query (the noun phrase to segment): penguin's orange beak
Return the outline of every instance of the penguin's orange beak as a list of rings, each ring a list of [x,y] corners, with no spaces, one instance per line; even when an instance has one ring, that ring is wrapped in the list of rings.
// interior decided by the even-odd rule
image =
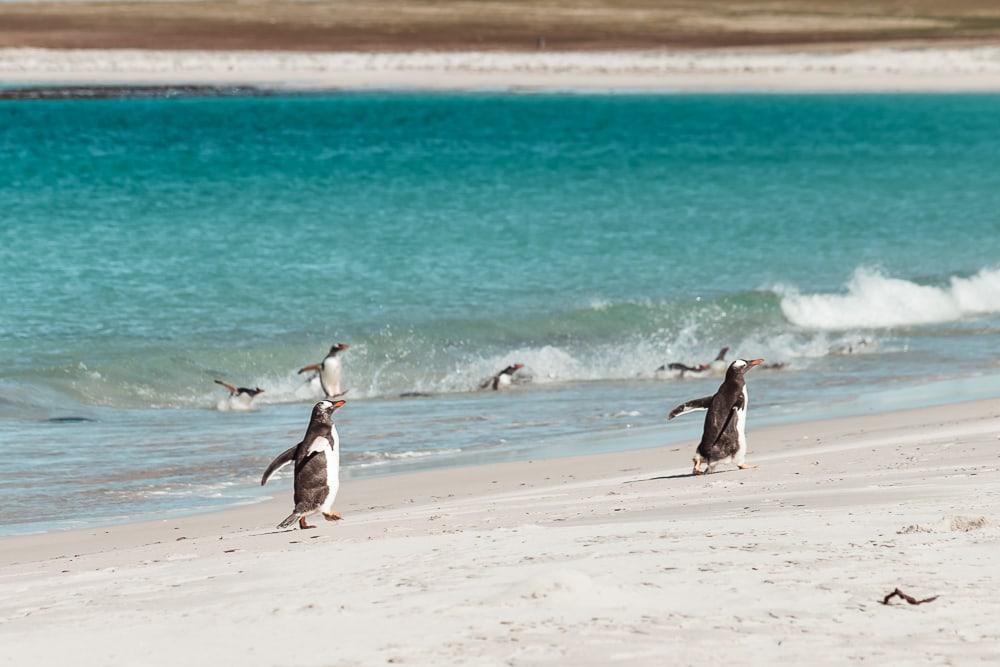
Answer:
[[[764,363],[765,360],[763,358],[759,358],[757,359],[749,360],[748,363],[748,369],[759,365]]]
[[[338,400],[333,403],[333,407],[335,410],[338,409],[342,407],[346,404],[346,400]]]

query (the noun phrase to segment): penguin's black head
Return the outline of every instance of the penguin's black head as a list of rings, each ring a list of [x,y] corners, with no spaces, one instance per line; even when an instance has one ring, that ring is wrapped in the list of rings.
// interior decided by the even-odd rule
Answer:
[[[734,360],[730,365],[727,371],[727,380],[730,379],[742,378],[745,373],[754,367],[763,363],[764,359],[759,358],[750,360],[738,359]]]
[[[351,347],[345,343],[337,343],[331,347],[328,356],[333,356],[340,352],[345,350]]]

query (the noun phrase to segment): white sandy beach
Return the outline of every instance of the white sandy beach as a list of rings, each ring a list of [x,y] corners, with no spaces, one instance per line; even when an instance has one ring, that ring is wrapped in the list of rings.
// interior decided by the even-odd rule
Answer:
[[[0,84],[90,85],[154,85],[163,84],[244,85],[293,90],[367,90],[390,89],[447,90],[594,90],[681,92],[854,92],[877,91],[921,92],[1000,91],[1000,47],[943,47],[785,50],[781,49],[680,51],[522,52],[306,53],[280,52],[0,49]]]
[[[1000,563],[1000,403],[986,401],[754,430],[750,435],[752,470],[690,477],[690,446],[429,472],[345,483],[338,504],[345,520],[310,531],[273,531],[291,503],[287,473],[275,486],[275,501],[187,518],[0,540],[0,661],[4,664],[144,665],[553,664],[843,664],[963,664],[1000,661]],[[923,606],[878,602],[896,587],[919,598],[941,595]]]

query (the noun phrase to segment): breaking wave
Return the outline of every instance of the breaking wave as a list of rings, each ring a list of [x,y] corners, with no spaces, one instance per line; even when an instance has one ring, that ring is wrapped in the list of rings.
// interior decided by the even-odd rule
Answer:
[[[779,289],[781,311],[788,321],[800,327],[819,330],[874,329],[932,324],[956,321],[971,315],[1000,312],[1000,269],[984,269],[969,277],[951,276],[945,285],[929,285],[887,276],[878,270],[859,268],[854,273],[842,293],[803,294],[794,289]]]
[[[347,338],[353,344],[344,357],[344,384],[350,399],[470,392],[506,364],[524,363],[523,376],[534,384],[667,378],[655,370],[669,362],[706,363],[724,346],[731,347],[729,358],[757,356],[795,371],[829,355],[891,352],[896,339],[884,329],[950,322],[977,315],[1000,313],[1000,269],[986,268],[970,276],[950,276],[932,284],[888,276],[878,270],[858,268],[840,292],[810,292],[789,285],[709,297],[669,300],[592,298],[572,307],[551,312],[517,312],[501,322],[483,318],[444,319],[362,331]],[[136,408],[188,408],[242,411],[269,404],[307,402],[321,396],[318,382],[295,372],[302,365],[317,361],[331,341],[318,342],[314,334],[305,331],[235,349],[215,343],[181,340],[131,341],[125,351],[116,340],[107,347],[72,351],[34,366],[11,369],[0,384],[0,415],[32,419],[84,415],[88,406]],[[229,400],[214,378],[267,390],[253,401]]]

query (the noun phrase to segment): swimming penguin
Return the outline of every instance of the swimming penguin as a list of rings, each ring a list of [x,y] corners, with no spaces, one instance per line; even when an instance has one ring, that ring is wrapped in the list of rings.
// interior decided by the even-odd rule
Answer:
[[[698,410],[707,410],[702,437],[694,458],[693,475],[701,474],[701,463],[706,464],[705,472],[711,472],[719,462],[728,459],[742,469],[752,467],[745,463],[747,448],[745,431],[748,407],[748,396],[744,376],[750,369],[763,363],[763,359],[744,360],[736,359],[728,368],[725,379],[714,395],[689,401],[676,407],[669,413],[668,420]]]
[[[278,469],[294,461],[294,511],[276,527],[285,529],[297,520],[302,530],[316,527],[306,523],[306,517],[320,511],[327,521],[340,520],[341,516],[332,510],[339,487],[339,466],[340,444],[338,432],[332,421],[332,413],[345,404],[344,400],[331,401],[323,400],[315,404],[304,439],[274,459],[265,471],[261,480],[262,487]]]
[[[226,388],[230,393],[230,397],[237,397],[243,395],[249,396],[251,399],[255,397],[260,393],[264,393],[264,389],[257,387],[254,388],[238,387],[232,384],[216,379],[214,382]]]
[[[505,368],[490,378],[483,382],[480,386],[481,389],[490,388],[495,391],[512,384],[513,375],[519,370],[524,367],[524,364],[516,363]]]
[[[661,375],[667,371],[679,371],[678,377],[683,378],[690,376],[693,377],[704,377],[708,375],[722,375],[726,370],[725,356],[728,354],[730,347],[722,347],[714,360],[709,363],[704,363],[693,366],[679,362],[675,362],[659,366],[655,372]]]
[[[255,409],[255,400],[258,395],[265,391],[259,387],[252,388],[242,387],[238,387],[222,380],[217,379],[213,381],[229,391],[229,396],[219,401],[216,407],[221,411],[247,411]]]
[[[330,348],[327,356],[318,364],[311,364],[298,370],[298,374],[310,371],[317,372],[319,377],[322,390],[327,398],[336,398],[347,393],[340,388],[342,364],[338,354],[351,346],[345,343],[338,343]]]

